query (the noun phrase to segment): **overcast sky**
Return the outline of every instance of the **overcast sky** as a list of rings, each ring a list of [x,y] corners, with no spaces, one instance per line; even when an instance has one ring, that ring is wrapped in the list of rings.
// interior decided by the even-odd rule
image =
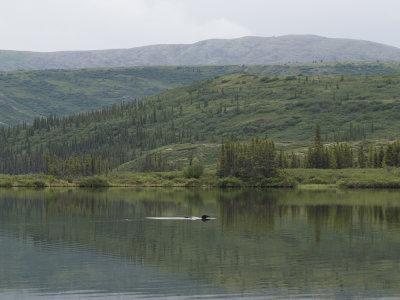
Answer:
[[[400,0],[239,0],[0,0],[0,49],[42,51],[125,48],[162,43],[191,43],[201,40],[213,38],[231,38],[245,36],[276,36],[288,34],[313,34],[330,37],[349,38],[368,40],[400,47]]]

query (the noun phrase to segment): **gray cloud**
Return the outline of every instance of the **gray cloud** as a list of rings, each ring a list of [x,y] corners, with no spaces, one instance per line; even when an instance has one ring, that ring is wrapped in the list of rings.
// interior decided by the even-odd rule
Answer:
[[[246,35],[273,36],[288,34],[316,34],[324,36],[352,38],[370,40],[400,46],[400,38],[397,33],[400,23],[400,1],[396,0],[282,0],[276,1],[262,0],[104,0],[2,0],[0,4],[0,49],[8,49],[42,51],[123,48],[162,43],[190,43],[209,38],[232,38]]]

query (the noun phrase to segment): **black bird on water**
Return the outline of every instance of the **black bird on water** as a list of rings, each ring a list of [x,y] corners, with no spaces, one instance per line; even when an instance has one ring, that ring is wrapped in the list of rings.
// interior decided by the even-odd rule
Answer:
[[[214,219],[207,215],[202,215],[201,218],[202,221],[204,222],[211,221],[209,220]]]
[[[183,218],[186,219],[197,220],[201,219],[203,221],[208,221],[213,219],[215,219],[207,215],[202,215],[200,218],[196,217],[189,217],[187,216]]]

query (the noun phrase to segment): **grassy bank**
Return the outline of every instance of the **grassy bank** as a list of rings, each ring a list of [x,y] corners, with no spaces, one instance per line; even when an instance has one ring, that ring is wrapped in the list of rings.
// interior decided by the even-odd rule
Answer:
[[[281,172],[279,177],[270,179],[266,179],[259,181],[244,181],[240,179],[231,177],[225,178],[219,178],[215,175],[215,171],[206,171],[199,179],[183,177],[183,171],[142,173],[126,172],[114,172],[105,177],[105,175],[88,177],[58,177],[50,175],[38,174],[16,175],[0,175],[0,187],[31,187],[35,188],[50,187],[153,187],[229,187],[244,187],[248,186],[255,187],[294,187],[311,189],[330,188],[400,188],[400,168],[391,168],[389,169],[343,169],[339,170],[307,169],[287,169]]]
[[[324,186],[327,187],[356,188],[400,188],[400,168],[364,169],[351,168],[353,169],[342,169],[338,170],[330,169],[289,169],[285,170],[286,175],[299,183],[300,188],[306,186],[312,188]]]
[[[185,178],[182,171],[176,171],[172,172],[135,173],[131,172],[119,172],[111,173],[107,176],[103,175],[87,177],[59,177],[50,175],[38,174],[16,175],[10,175],[0,174],[0,187],[31,187],[35,188],[48,187],[120,187],[143,186],[185,187],[194,186],[214,186],[217,179],[213,171],[206,173],[199,179],[189,178]]]
[[[58,177],[50,175],[37,174],[17,175],[0,175],[0,187],[30,187],[34,188],[53,187],[147,187],[204,187],[208,188],[217,187],[244,187],[248,186],[267,187],[293,187],[295,182],[288,182],[285,176],[259,181],[246,182],[240,179],[231,177],[225,178],[219,178],[215,175],[215,171],[207,171],[199,178],[187,178],[183,175],[183,171],[173,171],[169,172],[154,172],[150,173],[118,172],[111,173],[107,176],[103,175],[99,176],[83,177]]]

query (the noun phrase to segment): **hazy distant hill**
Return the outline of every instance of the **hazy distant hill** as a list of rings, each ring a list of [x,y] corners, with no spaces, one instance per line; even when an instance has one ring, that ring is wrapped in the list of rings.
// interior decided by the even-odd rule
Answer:
[[[261,64],[322,61],[329,62],[360,61],[400,61],[400,49],[398,48],[368,41],[328,38],[311,35],[289,35],[277,37],[246,37],[235,39],[217,39],[201,41],[193,44],[155,45],[126,49],[87,51],[76,51],[41,53],[35,52],[9,51],[0,51],[0,70],[62,69],[77,68],[165,65],[211,65],[242,64]]]

